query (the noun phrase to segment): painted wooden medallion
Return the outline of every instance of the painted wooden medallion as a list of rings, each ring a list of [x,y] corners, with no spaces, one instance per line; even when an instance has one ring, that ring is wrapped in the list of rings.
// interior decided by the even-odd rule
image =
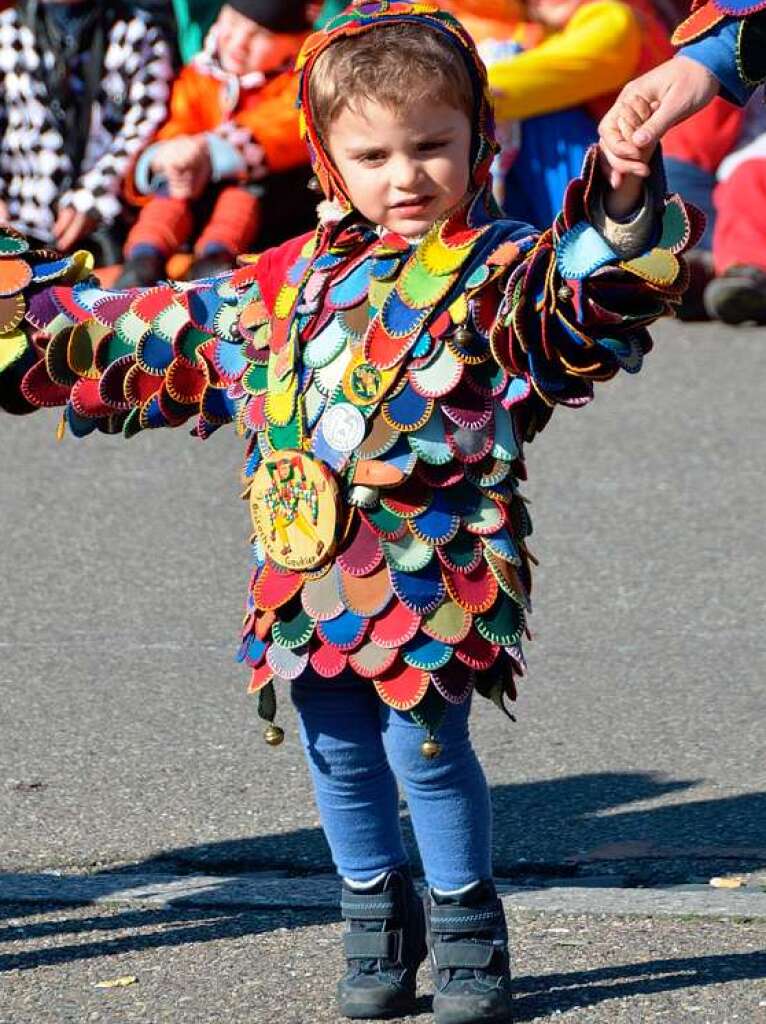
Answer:
[[[338,512],[338,486],[329,469],[309,454],[293,449],[282,449],[276,451],[260,465],[254,477],[250,493],[250,510],[255,529],[269,557],[279,566],[292,570],[314,569],[330,558],[334,550]]]

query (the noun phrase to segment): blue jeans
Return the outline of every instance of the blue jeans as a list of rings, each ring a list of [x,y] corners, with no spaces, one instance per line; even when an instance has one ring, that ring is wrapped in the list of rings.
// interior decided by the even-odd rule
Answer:
[[[322,824],[338,873],[354,881],[369,881],[381,872],[405,865],[407,858],[400,829],[397,778],[404,790],[428,885],[441,889],[456,889],[478,879],[491,877],[491,806],[486,778],[470,742],[468,726],[469,703],[450,705],[437,737],[444,747],[439,758],[428,761],[420,751],[426,733],[409,715],[382,704],[371,682],[349,672],[328,681],[309,671],[292,684],[292,698],[299,715],[300,728]]]

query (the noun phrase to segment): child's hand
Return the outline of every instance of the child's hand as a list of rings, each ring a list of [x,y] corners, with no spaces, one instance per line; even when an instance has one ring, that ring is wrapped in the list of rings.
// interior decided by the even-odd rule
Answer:
[[[204,190],[213,175],[207,140],[203,134],[194,136],[181,136],[164,143],[159,149],[152,162],[153,168],[167,177],[170,196],[177,199],[186,200],[198,197]]]
[[[0,223],[5,224],[9,223],[9,213],[7,205],[3,200],[0,200]]]
[[[611,157],[614,155],[603,138],[599,143],[602,169],[612,189],[606,194],[604,204],[607,215],[616,220],[623,220],[640,206],[644,190],[644,179],[650,175],[649,163],[658,143],[654,141],[643,147],[635,146],[632,140],[639,129],[648,122],[658,105],[638,93],[622,102],[615,112],[614,125],[614,139],[632,146],[634,151],[631,172],[614,173]]]
[[[63,207],[59,212],[53,228],[53,232],[56,248],[63,252],[67,252],[74,247],[76,243],[89,234],[97,227],[98,221],[88,214],[80,212],[73,207]]]

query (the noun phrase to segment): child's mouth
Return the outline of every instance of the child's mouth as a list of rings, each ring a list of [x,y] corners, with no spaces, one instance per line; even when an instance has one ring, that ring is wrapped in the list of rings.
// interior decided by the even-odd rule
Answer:
[[[420,196],[418,197],[413,197],[391,206],[390,209],[394,211],[401,216],[414,216],[423,213],[431,203],[433,198],[432,196]]]

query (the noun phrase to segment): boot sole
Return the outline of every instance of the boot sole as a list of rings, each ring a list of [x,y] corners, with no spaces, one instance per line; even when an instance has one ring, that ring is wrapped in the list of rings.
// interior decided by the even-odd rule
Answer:
[[[378,997],[369,992],[351,995],[347,993],[338,993],[337,1001],[339,1012],[348,1019],[383,1019],[407,1016],[416,1013],[416,1001],[415,996],[388,991],[381,991]]]
[[[478,1000],[472,1000],[468,997],[464,998],[457,997],[440,999],[438,993],[434,998],[433,1009],[435,1024],[512,1024],[512,1008],[510,998],[504,994],[498,1000],[482,999],[483,1006],[477,1006]]]

